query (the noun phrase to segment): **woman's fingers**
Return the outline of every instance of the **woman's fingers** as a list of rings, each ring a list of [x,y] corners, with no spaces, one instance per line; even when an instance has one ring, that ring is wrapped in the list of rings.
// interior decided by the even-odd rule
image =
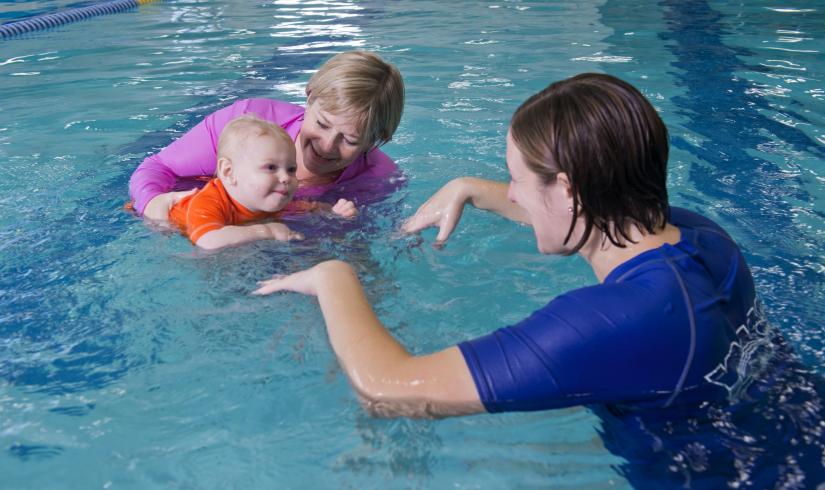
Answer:
[[[434,212],[429,209],[428,203],[424,203],[416,212],[416,213],[405,221],[402,226],[402,231],[406,233],[415,233],[431,226],[435,226],[439,221],[441,212],[436,211]]]
[[[284,276],[276,276],[271,279],[264,281],[260,281],[257,283],[260,287],[251,293],[253,295],[268,295],[278,291],[289,290],[284,287]]]
[[[180,201],[186,197],[193,194],[198,191],[198,188],[194,188],[184,191],[172,192],[168,194],[171,199],[171,205],[177,204]]]
[[[429,227],[434,226],[438,227],[439,229],[436,239],[437,243],[446,241],[455,228],[463,210],[463,206],[458,206],[452,203],[446,205],[444,209],[435,208],[428,203],[424,203],[419,210],[402,225],[402,231],[406,233],[415,233]]]
[[[441,220],[439,222],[439,231],[436,238],[436,243],[442,243],[446,241],[454,229],[462,213],[463,207],[454,209],[449,212],[443,213]]]

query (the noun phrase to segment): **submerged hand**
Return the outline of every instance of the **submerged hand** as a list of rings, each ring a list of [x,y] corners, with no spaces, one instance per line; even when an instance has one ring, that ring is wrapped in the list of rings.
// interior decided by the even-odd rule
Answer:
[[[282,241],[304,240],[303,234],[290,230],[285,224],[274,222],[269,223],[264,223],[260,226],[264,226],[271,239]]]
[[[460,179],[456,179],[446,184],[423,204],[418,209],[402,226],[402,231],[406,233],[414,233],[432,226],[438,227],[439,231],[436,238],[436,242],[441,243],[447,240],[461,217],[465,204],[468,198],[463,189]]]
[[[169,213],[172,207],[177,203],[186,197],[198,191],[197,187],[186,191],[169,192],[157,195],[148,202],[143,213],[144,218],[156,221],[163,222],[168,221]]]
[[[337,201],[335,205],[332,206],[331,211],[336,214],[342,217],[346,218],[350,218],[355,216],[358,214],[358,210],[353,202],[342,198]]]

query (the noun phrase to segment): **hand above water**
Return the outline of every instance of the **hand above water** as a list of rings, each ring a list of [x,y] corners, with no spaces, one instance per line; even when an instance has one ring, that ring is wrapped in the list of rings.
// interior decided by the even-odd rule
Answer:
[[[445,242],[455,228],[462,214],[465,204],[469,197],[464,179],[458,178],[447,183],[418,208],[414,215],[407,219],[402,226],[402,231],[406,233],[415,233],[427,228],[434,226],[439,229],[436,239],[437,244]]]
[[[419,208],[402,226],[402,231],[408,233],[414,233],[431,226],[440,228],[435,243],[440,244],[446,241],[455,228],[462,214],[465,204],[469,203],[479,209],[490,211],[514,221],[530,225],[530,218],[526,211],[508,197],[508,183],[472,177],[461,177],[452,180],[440,189],[423,204]]]

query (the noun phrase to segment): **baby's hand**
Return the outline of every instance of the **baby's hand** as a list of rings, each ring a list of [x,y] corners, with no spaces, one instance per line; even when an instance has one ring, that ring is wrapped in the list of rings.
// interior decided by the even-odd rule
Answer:
[[[264,226],[271,239],[282,241],[302,240],[305,238],[301,233],[292,231],[284,224],[275,222],[263,223],[262,226]]]
[[[355,216],[358,214],[358,210],[353,202],[342,198],[338,200],[331,210],[334,213],[338,215],[346,218],[350,218]]]

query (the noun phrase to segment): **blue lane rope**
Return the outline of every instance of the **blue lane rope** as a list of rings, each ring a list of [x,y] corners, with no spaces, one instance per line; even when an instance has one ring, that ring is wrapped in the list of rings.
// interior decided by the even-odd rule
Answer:
[[[159,0],[112,0],[89,6],[76,8],[56,13],[37,16],[0,25],[0,39],[7,39],[17,35],[34,31],[51,28],[101,15],[117,13],[137,7],[145,4],[152,3]]]

